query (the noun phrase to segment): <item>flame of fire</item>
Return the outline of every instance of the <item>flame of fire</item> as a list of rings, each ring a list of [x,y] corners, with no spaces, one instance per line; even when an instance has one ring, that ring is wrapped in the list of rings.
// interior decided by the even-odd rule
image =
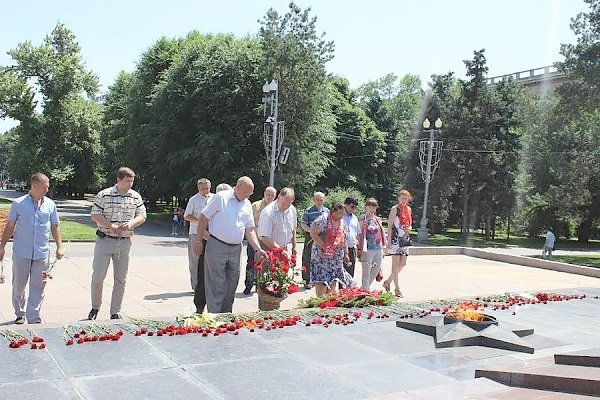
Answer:
[[[460,304],[455,311],[447,313],[447,315],[453,318],[461,320],[481,322],[485,319],[485,315],[477,311],[477,306],[470,304]]]

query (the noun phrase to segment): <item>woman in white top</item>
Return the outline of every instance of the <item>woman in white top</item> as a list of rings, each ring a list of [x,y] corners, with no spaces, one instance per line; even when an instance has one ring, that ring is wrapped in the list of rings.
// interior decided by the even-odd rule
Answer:
[[[385,290],[389,292],[391,289],[390,285],[393,280],[395,288],[395,295],[398,297],[403,297],[402,292],[400,291],[398,279],[399,272],[403,269],[406,264],[409,252],[410,240],[410,231],[412,228],[412,211],[408,204],[412,199],[410,192],[404,189],[398,193],[398,204],[391,208],[388,220],[388,235],[387,254],[392,256],[392,270],[389,277],[383,283]]]

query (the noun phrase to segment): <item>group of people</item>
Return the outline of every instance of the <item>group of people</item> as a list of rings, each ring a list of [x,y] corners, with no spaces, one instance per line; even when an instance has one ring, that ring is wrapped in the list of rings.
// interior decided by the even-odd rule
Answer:
[[[358,203],[357,199],[348,196],[343,203],[339,202],[334,203],[330,210],[324,206],[326,196],[321,192],[316,192],[313,197],[314,205],[306,209],[303,215],[301,226],[307,235],[303,253],[303,277],[307,288],[314,286],[317,296],[321,297],[339,288],[355,286],[354,273],[357,258],[362,265],[361,287],[368,290],[375,279],[381,275],[381,267],[384,254],[392,255],[392,269],[387,279],[383,281],[383,287],[389,292],[393,283],[395,296],[402,297],[398,279],[399,272],[406,264],[410,243],[410,231],[412,227],[412,213],[408,203],[412,198],[407,190],[401,190],[398,195],[398,203],[392,207],[388,219],[387,235],[380,217],[375,214],[379,204],[375,198],[366,199],[366,214],[358,218],[355,214]]]
[[[15,323],[20,324],[27,322],[31,324],[41,323],[40,311],[44,298],[44,291],[47,279],[51,277],[49,270],[50,249],[49,238],[51,233],[56,244],[56,259],[62,259],[65,251],[62,241],[56,204],[46,196],[50,185],[50,180],[45,174],[38,172],[31,176],[29,192],[13,201],[0,242],[0,261],[4,260],[6,243],[13,237],[12,256],[12,301],[16,316]],[[131,240],[134,228],[144,223],[146,219],[146,211],[141,195],[132,189],[136,174],[128,167],[122,167],[117,171],[116,184],[99,192],[95,199],[91,209],[91,217],[97,226],[91,282],[91,308],[87,319],[96,319],[102,303],[103,283],[112,259],[114,280],[110,309],[110,319],[122,319],[120,315],[128,269]],[[26,301],[25,290],[29,281],[29,293]]]
[[[194,292],[194,303],[199,314],[206,309],[212,313],[231,312],[240,275],[240,262],[243,239],[248,241],[244,294],[250,294],[255,281],[254,264],[267,256],[266,250],[282,248],[294,255],[297,251],[296,235],[298,215],[294,205],[295,191],[286,186],[278,192],[272,187],[266,187],[261,200],[252,203],[248,200],[254,190],[254,182],[245,176],[238,179],[234,187],[224,183],[217,186],[215,194],[211,193],[211,181],[205,178],[197,180],[198,192],[189,199],[182,218],[189,223],[188,259],[191,287]],[[386,230],[376,212],[378,204],[375,198],[366,199],[366,214],[359,218],[355,215],[358,199],[349,197],[342,203],[336,201],[329,210],[325,205],[325,195],[321,192],[314,193],[314,205],[304,211],[301,222],[306,238],[302,259],[302,274],[306,288],[315,287],[317,296],[323,296],[339,287],[355,286],[354,273],[357,259],[362,263],[362,287],[367,290],[380,273],[384,253],[392,256],[392,270],[382,286],[389,292],[393,282],[395,294],[402,298],[397,275],[406,264],[413,216],[408,203],[411,199],[409,191],[403,190],[398,193],[398,203],[391,209]],[[13,282],[12,295],[17,324],[41,322],[40,314],[50,257],[49,236],[51,232],[56,244],[56,258],[61,259],[64,253],[56,204],[46,196],[50,182],[46,175],[38,172],[31,177],[29,193],[13,201],[0,245],[0,260],[4,259],[6,242],[13,236]],[[87,319],[96,319],[101,308],[103,284],[112,259],[114,280],[109,314],[111,319],[120,319],[133,231],[146,221],[146,210],[141,195],[132,188],[136,174],[128,167],[121,167],[117,173],[115,185],[98,192],[91,209],[91,218],[97,225],[91,284],[91,308]],[[29,280],[29,296],[25,305],[25,288]]]

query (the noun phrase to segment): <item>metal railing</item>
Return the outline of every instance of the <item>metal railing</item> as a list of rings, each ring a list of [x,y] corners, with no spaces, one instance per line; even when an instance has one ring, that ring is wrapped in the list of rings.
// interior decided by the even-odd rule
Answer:
[[[487,78],[486,81],[487,84],[494,84],[498,82],[512,78],[518,81],[525,83],[529,81],[539,81],[549,79],[553,79],[560,78],[564,77],[564,73],[560,71],[554,66],[546,66],[544,67],[536,68],[503,75]]]

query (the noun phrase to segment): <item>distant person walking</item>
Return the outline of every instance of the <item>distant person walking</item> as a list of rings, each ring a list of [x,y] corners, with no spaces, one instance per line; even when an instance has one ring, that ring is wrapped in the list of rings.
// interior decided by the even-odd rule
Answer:
[[[91,213],[91,218],[97,225],[93,264],[92,268],[91,295],[92,308],[87,316],[90,321],[96,319],[102,303],[103,284],[107,274],[109,265],[112,259],[114,281],[110,309],[110,319],[122,319],[120,315],[128,270],[130,247],[134,228],[143,224],[146,219],[146,209],[142,198],[138,192],[132,190],[135,177],[134,171],[127,167],[120,167],[117,173],[117,181],[115,185],[99,192],[92,206]]]
[[[398,203],[391,208],[388,220],[388,239],[387,254],[392,256],[392,270],[389,276],[383,283],[385,290],[389,292],[392,280],[395,287],[395,295],[398,297],[404,297],[399,287],[398,275],[406,264],[409,252],[410,240],[410,231],[412,228],[412,211],[408,204],[412,198],[409,190],[401,190],[398,194]]]
[[[201,213],[198,223],[198,232],[203,232],[208,224],[209,237],[205,247],[202,241],[196,241],[194,251],[199,255],[205,254],[205,289],[208,312],[215,313],[231,312],[240,275],[240,258],[242,246],[242,241],[245,237],[252,248],[260,253],[259,259],[263,259],[267,254],[260,246],[256,233],[251,204],[248,199],[254,189],[254,184],[249,177],[244,176],[238,179],[235,187],[231,190],[226,190],[216,193]]]
[[[187,204],[183,218],[190,223],[189,229],[188,252],[188,264],[190,275],[190,283],[193,292],[195,289],[198,281],[199,269],[199,256],[194,253],[193,248],[195,242],[203,239],[197,237],[197,227],[198,219],[202,210],[213,195],[210,191],[211,187],[211,182],[206,178],[202,178],[197,180],[197,193],[190,198]]]
[[[45,196],[49,188],[49,179],[45,174],[37,172],[30,178],[30,189],[29,193],[14,200],[11,206],[0,244],[0,261],[4,260],[6,244],[14,233],[12,252],[12,301],[16,317],[15,324],[23,324],[26,318],[29,324],[41,323],[40,311],[44,298],[44,291],[46,283],[43,274],[48,269],[50,253],[49,238],[50,231],[56,243],[56,259],[62,258],[64,254],[59,226],[59,220],[55,203]],[[29,280],[29,294],[26,307],[25,289]]]
[[[547,259],[552,259],[552,254],[555,244],[556,237],[555,236],[553,232],[552,228],[546,232],[546,237],[542,252],[542,258]]]

